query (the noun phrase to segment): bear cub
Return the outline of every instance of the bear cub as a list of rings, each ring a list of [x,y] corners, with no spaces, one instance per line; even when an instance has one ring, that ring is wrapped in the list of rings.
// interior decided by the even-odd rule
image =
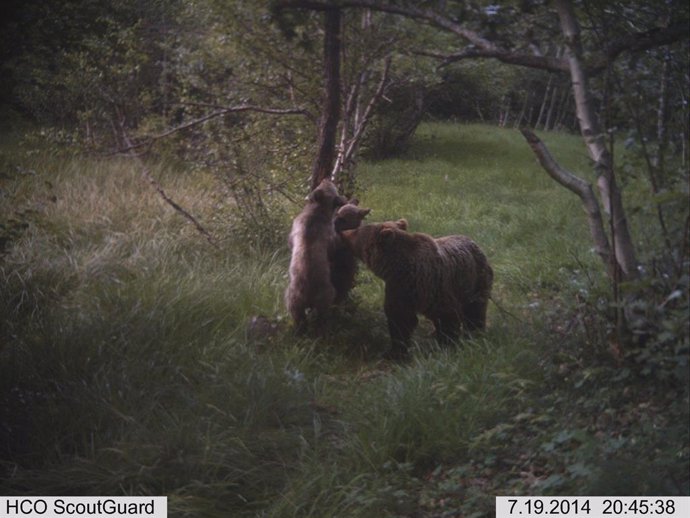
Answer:
[[[331,278],[336,294],[334,302],[338,304],[346,300],[350,291],[354,287],[357,270],[357,262],[351,250],[343,240],[339,233],[346,230],[359,228],[362,222],[371,211],[371,209],[359,207],[359,200],[352,199],[346,204],[339,208],[334,219],[334,227],[336,235],[331,251],[330,259],[331,263]]]
[[[403,219],[394,222],[387,222],[362,226],[357,229],[342,231],[341,236],[356,257],[363,261],[372,272],[385,281],[385,295],[384,308],[393,347],[387,356],[393,359],[406,358],[408,343],[418,322],[417,313],[421,314],[431,320],[435,328],[437,339],[442,342],[458,338],[461,328],[469,332],[485,328],[487,307],[493,280],[493,272],[486,257],[477,244],[466,236],[456,235],[434,238],[426,234],[407,232],[407,221]]]
[[[324,314],[333,303],[336,297],[336,292],[331,279],[331,256],[333,245],[337,237],[334,226],[334,218],[337,210],[347,203],[347,199],[340,195],[335,185],[329,179],[325,179],[309,195],[304,208],[294,220],[288,242],[291,252],[291,259],[289,269],[289,282],[285,295],[287,309],[293,320],[297,331],[302,333],[306,328],[308,310],[314,312],[318,320],[322,320]]]

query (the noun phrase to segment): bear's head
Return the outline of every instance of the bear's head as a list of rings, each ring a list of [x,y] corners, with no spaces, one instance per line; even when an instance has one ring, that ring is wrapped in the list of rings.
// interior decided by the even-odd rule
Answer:
[[[372,210],[368,208],[361,208],[358,206],[359,202],[357,199],[353,198],[346,204],[339,208],[334,219],[334,227],[337,233],[346,230],[355,229],[359,227],[364,219]]]
[[[308,202],[317,204],[320,206],[333,211],[347,203],[347,199],[339,194],[337,188],[333,182],[328,179],[323,179],[318,187],[311,192],[306,198]]]
[[[375,224],[364,225],[356,229],[344,231],[340,234],[355,256],[365,262],[376,274],[381,258],[401,248],[405,248],[410,236],[407,232],[408,225],[407,220],[401,219],[396,221],[391,221]]]

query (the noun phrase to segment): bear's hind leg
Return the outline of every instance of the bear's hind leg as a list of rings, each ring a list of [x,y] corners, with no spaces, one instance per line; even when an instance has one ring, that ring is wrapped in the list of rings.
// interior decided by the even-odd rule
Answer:
[[[400,360],[407,358],[408,354],[407,348],[412,334],[418,323],[418,319],[415,311],[391,300],[387,293],[384,305],[385,312],[387,319],[392,346],[390,350],[385,356],[387,359]]]
[[[306,308],[302,304],[298,305],[291,305],[288,309],[294,324],[295,334],[301,335],[305,333],[307,329],[307,317]]]
[[[446,345],[455,341],[458,339],[461,325],[461,320],[459,316],[455,315],[444,315],[435,320],[434,319],[435,333],[435,337],[440,344]]]
[[[480,330],[484,330],[486,325],[486,317],[488,302],[488,300],[477,300],[466,305],[464,309],[464,317],[463,321],[465,329],[469,332]]]
[[[285,302],[286,308],[294,324],[295,332],[298,334],[304,333],[306,329],[306,311],[307,307],[304,301],[304,294],[296,289],[296,284],[292,280],[285,293]]]
[[[331,314],[331,307],[336,296],[336,292],[329,279],[324,279],[318,285],[320,289],[316,290],[318,294],[314,297],[310,304],[312,310],[310,313],[310,320],[312,320],[314,325],[314,330],[317,336],[323,336],[327,334],[329,328],[328,323],[328,319]]]

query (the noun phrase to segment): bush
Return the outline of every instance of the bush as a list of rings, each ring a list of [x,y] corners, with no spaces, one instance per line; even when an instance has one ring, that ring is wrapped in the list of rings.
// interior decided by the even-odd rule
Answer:
[[[396,84],[386,91],[386,99],[376,111],[376,116],[370,128],[367,132],[363,146],[365,155],[373,159],[381,159],[399,155],[406,150],[424,114],[425,88],[422,84],[416,83]]]

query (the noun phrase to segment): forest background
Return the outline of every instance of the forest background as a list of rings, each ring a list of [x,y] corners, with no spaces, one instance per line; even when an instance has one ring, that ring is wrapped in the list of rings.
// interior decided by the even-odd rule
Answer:
[[[381,514],[418,516],[490,514],[492,494],[550,493],[688,494],[688,137],[688,7],[684,1],[554,2],[214,1],[69,1],[59,2],[4,2],[1,32],[2,188],[0,200],[2,487],[3,494],[168,494],[175,515],[214,515],[230,507],[236,514],[309,516]],[[452,350],[439,349],[420,333],[412,365],[394,366],[378,361],[386,346],[380,284],[363,271],[353,306],[338,317],[332,337],[303,340],[291,335],[280,300],[285,283],[287,230],[311,185],[325,175],[375,209],[374,219],[409,217],[414,229],[436,234],[465,232],[486,244],[498,275],[488,334]]]

